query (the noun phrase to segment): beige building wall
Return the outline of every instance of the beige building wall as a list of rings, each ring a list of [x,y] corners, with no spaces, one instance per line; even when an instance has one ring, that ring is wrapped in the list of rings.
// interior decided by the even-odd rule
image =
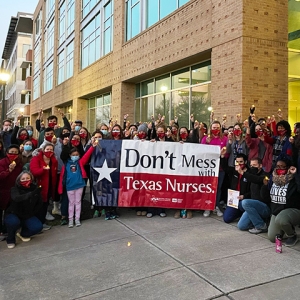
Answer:
[[[73,119],[81,119],[86,122],[87,98],[109,91],[112,91],[112,117],[122,123],[123,114],[128,113],[133,116],[134,112],[135,84],[141,81],[206,60],[211,58],[212,70],[211,101],[216,117],[220,119],[225,112],[233,122],[237,113],[242,113],[242,118],[247,118],[251,104],[255,104],[260,116],[269,115],[273,108],[275,114],[279,107],[287,114],[288,99],[287,78],[287,38],[288,34],[287,23],[288,3],[272,0],[250,2],[245,0],[192,0],[177,10],[127,42],[124,42],[125,22],[125,0],[114,0],[114,34],[113,51],[83,70],[80,70],[80,41],[81,1],[76,1],[74,71],[74,76],[58,86],[54,83],[53,89],[31,103],[31,114],[35,116],[40,108],[51,110],[73,100]],[[35,17],[45,1],[40,0]],[[56,78],[57,68],[55,59],[54,72]]]

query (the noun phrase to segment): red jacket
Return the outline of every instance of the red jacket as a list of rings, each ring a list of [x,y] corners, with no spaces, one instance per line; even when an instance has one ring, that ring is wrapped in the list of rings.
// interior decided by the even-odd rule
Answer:
[[[85,170],[84,167],[88,162],[94,150],[94,148],[92,145],[85,154],[79,160],[79,164],[81,171],[82,176],[83,178],[87,178],[87,175]],[[58,193],[61,194],[63,193],[63,182],[65,171],[65,163],[62,167],[61,171],[60,176],[58,187]]]
[[[34,177],[36,178],[38,187],[39,186],[41,186],[41,193],[43,201],[43,202],[47,202],[48,200],[48,191],[51,187],[51,192],[50,194],[54,200],[55,198],[55,190],[57,179],[57,172],[58,164],[57,160],[54,154],[50,159],[50,169],[47,169],[49,170],[42,168],[47,166],[43,158],[43,153],[41,150],[38,155],[33,157],[32,158],[30,162],[30,170]],[[51,176],[51,186],[50,188],[49,185],[49,176]]]
[[[22,172],[22,163],[18,157],[15,161],[16,163],[15,169],[11,172],[9,170],[9,166],[11,163],[7,156],[0,160],[0,210],[5,210],[10,202],[11,198],[11,193],[10,191],[13,186],[15,186],[17,176]]]

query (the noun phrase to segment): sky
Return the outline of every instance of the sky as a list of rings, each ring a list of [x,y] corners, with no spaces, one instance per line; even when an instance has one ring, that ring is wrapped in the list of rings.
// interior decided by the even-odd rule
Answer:
[[[17,16],[18,11],[19,12],[34,13],[36,7],[39,1],[40,0],[10,0],[8,1],[4,0],[0,0],[0,29],[1,27],[0,34],[0,61],[1,63],[3,51],[10,22],[11,16]]]

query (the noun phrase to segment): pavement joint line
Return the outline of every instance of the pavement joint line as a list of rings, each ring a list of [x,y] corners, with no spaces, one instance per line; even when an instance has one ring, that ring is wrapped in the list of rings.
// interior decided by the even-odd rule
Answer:
[[[159,250],[163,253],[171,258],[187,269],[198,277],[203,280],[210,285],[213,286],[213,287],[224,295],[226,293],[219,288],[212,282],[211,282],[203,276],[195,271],[187,265],[182,262],[182,261],[165,251],[160,247],[149,240],[145,237],[140,234],[128,226],[118,219],[117,221],[121,223],[122,224],[130,230],[132,231],[142,238],[150,244]]]
[[[25,260],[15,264],[10,264],[6,266],[2,266],[1,269],[4,269],[20,265],[25,263],[37,261],[42,260],[40,259],[50,258],[54,256],[59,255],[66,254],[66,253],[79,251],[87,248],[92,247],[99,245],[103,245],[118,241],[128,239],[129,237],[133,237],[138,235],[128,235],[128,236],[103,242],[96,243],[81,247],[64,251],[56,252],[56,253],[41,257],[34,259]]]
[[[168,270],[163,271],[152,275],[140,278],[137,279],[126,283],[124,283],[114,286],[101,290],[85,295],[78,297],[70,299],[72,300],[83,299],[89,296],[94,295],[117,288],[121,287],[134,283],[150,278],[166,273],[172,271],[185,268],[183,266],[179,266]]]
[[[237,289],[226,293],[226,296],[228,296],[233,293],[245,290],[255,287],[263,286],[264,285],[275,282],[285,279],[300,275],[300,272],[297,273],[289,275],[279,278],[275,279],[260,283],[251,285],[246,287]]]

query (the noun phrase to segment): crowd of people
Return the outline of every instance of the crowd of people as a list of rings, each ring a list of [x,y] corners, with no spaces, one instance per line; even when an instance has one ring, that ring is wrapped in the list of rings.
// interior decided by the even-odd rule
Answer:
[[[167,124],[164,116],[158,115],[157,120],[153,116],[149,122],[130,124],[125,114],[122,126],[110,120],[108,125],[104,123],[98,124],[94,132],[90,133],[80,120],[70,123],[63,113],[59,111],[64,126],[59,127],[57,115],[49,116],[45,125],[41,109],[34,128],[30,125],[20,128],[20,117],[15,124],[10,120],[4,120],[0,137],[0,240],[6,240],[8,249],[16,246],[16,236],[24,242],[30,241],[31,236],[51,228],[45,221],[55,219],[51,214],[61,215],[61,225],[68,225],[69,228],[81,226],[80,216],[82,203],[87,182],[90,177],[90,161],[95,148],[102,139],[120,140],[124,139],[147,140],[154,142],[173,142],[206,144],[220,147],[220,163],[216,201],[215,213],[227,223],[238,220],[237,228],[255,234],[267,232],[269,238],[273,243],[277,235],[285,238],[285,246],[294,246],[298,240],[295,228],[300,222],[300,123],[294,124],[293,133],[290,124],[283,117],[280,109],[275,116],[256,118],[255,106],[251,106],[248,119],[241,121],[240,113],[236,117],[236,122],[229,125],[225,114],[222,121],[214,120],[214,112],[211,113],[209,126],[194,119],[194,115],[190,116],[190,128],[178,125],[180,121],[176,117]],[[119,217],[117,207],[103,207],[96,204],[93,209],[95,218],[104,214],[106,221]],[[165,208],[136,208],[136,215],[150,218],[155,215],[166,217]],[[238,208],[227,206],[227,188],[239,191],[239,201]],[[193,218],[192,210],[173,210],[174,218]],[[208,210],[203,212],[203,217],[209,217],[212,212]],[[53,201],[53,210],[49,211],[49,200]],[[34,137],[35,129],[39,138]]]

